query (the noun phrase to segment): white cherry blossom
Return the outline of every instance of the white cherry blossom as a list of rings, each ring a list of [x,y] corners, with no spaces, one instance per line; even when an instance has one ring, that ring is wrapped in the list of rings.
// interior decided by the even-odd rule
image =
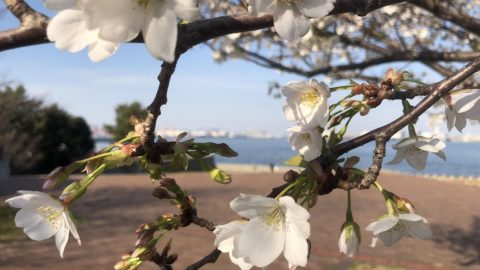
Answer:
[[[395,157],[387,164],[398,164],[405,159],[409,165],[418,170],[422,170],[425,168],[428,155],[429,152],[436,155],[446,161],[446,156],[443,150],[446,146],[444,142],[441,139],[434,137],[429,138],[421,136],[415,136],[402,140],[391,147],[397,151]]]
[[[330,90],[326,84],[312,79],[308,83],[301,81],[294,81],[289,83],[282,87],[282,93],[286,98],[286,103],[283,108],[283,111],[288,121],[295,121],[299,123],[302,128],[309,129],[317,128],[318,126],[325,127],[328,120],[328,107],[327,100],[330,95]]]
[[[240,225],[241,229],[236,225],[231,223],[221,226],[220,229],[232,228],[231,233],[233,236],[233,247],[231,255],[237,259],[242,259],[247,263],[257,267],[264,267],[272,263],[282,252],[289,264],[290,269],[294,269],[297,267],[303,267],[307,264],[308,250],[308,244],[307,240],[310,235],[310,225],[308,221],[310,216],[307,210],[295,203],[292,197],[286,196],[276,199],[255,195],[248,195],[241,194],[230,203],[231,209],[244,218],[249,219],[244,225]],[[224,236],[223,241],[217,241],[218,243],[226,241]],[[232,249],[230,245],[226,250]]]
[[[338,244],[340,252],[346,254],[348,257],[352,257],[358,254],[359,247],[361,239],[361,238],[359,230],[359,226],[355,223],[350,222],[345,224],[344,224],[339,240]]]
[[[326,16],[334,7],[335,0],[251,0],[249,1],[251,13],[257,16],[265,14],[272,14],[274,19],[274,26],[277,33],[283,38],[289,41],[295,40],[307,34],[310,28],[310,23],[309,18],[320,18]]]
[[[418,239],[431,239],[432,233],[427,224],[427,220],[419,215],[410,213],[410,214],[387,215],[372,223],[367,226],[365,230],[373,232],[373,237],[371,246],[375,248],[378,239],[382,240],[385,246],[391,246],[397,242],[403,237],[408,237]]]
[[[229,256],[232,262],[237,265],[243,270],[249,270],[254,266],[244,261],[244,258],[237,258],[232,255],[233,250],[235,247],[235,243],[238,243],[238,240],[246,223],[246,220],[236,220],[224,225],[220,225],[215,227],[214,233],[216,236],[215,241],[215,245],[221,252],[225,253],[229,253]]]
[[[186,20],[195,20],[200,16],[195,0],[166,0],[162,1],[152,0],[85,0],[69,1],[62,3],[58,0],[44,0],[45,6],[60,11],[50,22],[47,29],[47,36],[51,41],[55,41],[56,47],[71,52],[77,52],[88,46],[89,56],[92,61],[100,61],[115,53],[120,43],[131,41],[142,32],[145,43],[150,53],[156,58],[170,62],[174,61],[177,36],[177,17]]]
[[[33,191],[18,191],[21,195],[5,200],[9,205],[15,208],[22,208],[17,213],[15,217],[15,222],[16,226],[22,228],[26,235],[33,240],[38,241],[47,239],[55,235],[55,240],[56,246],[59,251],[61,257],[63,258],[63,254],[71,232],[80,245],[81,243],[78,233],[74,224],[70,217],[69,213],[62,204],[45,193]]]
[[[462,132],[465,127],[467,123],[467,119],[480,120],[480,89],[471,89],[469,90],[465,90],[452,93],[446,97],[446,101],[445,112],[447,121],[447,125],[449,132],[454,126],[458,131]]]
[[[322,135],[318,129],[319,128],[315,128],[311,130],[303,130],[302,127],[298,125],[288,129],[290,133],[288,141],[291,145],[293,150],[298,151],[302,155],[305,161],[310,161],[321,155],[322,145]]]

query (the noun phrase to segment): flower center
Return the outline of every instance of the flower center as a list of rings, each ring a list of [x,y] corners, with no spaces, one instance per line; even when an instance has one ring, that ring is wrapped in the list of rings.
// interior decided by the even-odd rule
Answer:
[[[301,95],[300,100],[301,104],[303,104],[310,107],[314,107],[321,99],[322,98],[318,91],[311,89]]]
[[[47,220],[49,224],[51,224],[53,228],[57,228],[60,222],[62,213],[62,210],[59,209],[54,207],[45,206],[41,206],[36,209],[39,214]]]
[[[264,223],[267,227],[271,228],[276,231],[280,230],[285,220],[285,214],[282,208],[283,207],[275,207],[270,210],[265,212],[264,216],[263,214],[263,219]]]

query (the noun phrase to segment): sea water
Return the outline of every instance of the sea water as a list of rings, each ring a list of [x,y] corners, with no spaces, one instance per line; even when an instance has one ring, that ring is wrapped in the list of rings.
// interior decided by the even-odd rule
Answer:
[[[387,146],[387,151],[383,168],[385,169],[409,173],[434,174],[440,175],[471,176],[476,177],[480,176],[480,143],[470,143],[448,142],[445,151],[447,158],[447,163],[435,155],[429,153],[425,170],[418,171],[408,165],[405,161],[396,165],[387,165],[388,162],[393,159],[396,151],[390,147],[396,141],[390,141]],[[238,152],[239,156],[233,158],[215,157],[216,162],[229,163],[259,164],[270,165],[284,165],[284,162],[297,153],[291,149],[286,138],[274,139],[229,138],[201,138],[196,141],[209,141],[218,143],[222,142],[226,143],[233,149]],[[360,157],[360,163],[356,166],[365,170],[371,164],[374,147],[374,143],[369,143],[344,155],[344,157],[352,156],[356,156]]]

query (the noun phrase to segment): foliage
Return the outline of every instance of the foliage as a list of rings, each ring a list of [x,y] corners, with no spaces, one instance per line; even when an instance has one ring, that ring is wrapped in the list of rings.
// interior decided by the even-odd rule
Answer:
[[[115,141],[122,139],[126,134],[131,131],[132,126],[129,120],[132,115],[139,119],[144,119],[147,115],[147,110],[138,102],[133,102],[129,104],[121,104],[117,106],[115,110],[116,112],[115,125],[105,125],[104,127],[107,132],[112,135]]]
[[[89,128],[85,120],[79,117],[73,117],[56,105],[45,106],[40,100],[28,97],[23,86],[14,88],[7,86],[0,93],[0,142],[9,142],[0,144],[0,156],[4,159],[10,160],[12,173],[16,174],[33,173],[47,173],[59,165],[66,165],[77,159],[85,156],[91,152],[94,145]]]

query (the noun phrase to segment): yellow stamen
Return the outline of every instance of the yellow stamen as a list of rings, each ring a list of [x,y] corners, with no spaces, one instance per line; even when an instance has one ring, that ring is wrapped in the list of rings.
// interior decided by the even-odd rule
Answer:
[[[320,94],[316,91],[312,89],[301,95],[300,100],[301,104],[308,105],[306,106],[312,107],[316,106],[316,104],[320,102],[322,98]]]
[[[284,210],[280,207],[275,207],[270,210],[265,212],[264,216],[263,214],[263,219],[264,223],[267,227],[271,228],[276,231],[280,230],[285,220],[285,215]]]
[[[36,209],[39,214],[47,220],[50,225],[54,228],[57,228],[60,222],[61,218],[62,212],[60,209],[48,206],[41,206]]]

